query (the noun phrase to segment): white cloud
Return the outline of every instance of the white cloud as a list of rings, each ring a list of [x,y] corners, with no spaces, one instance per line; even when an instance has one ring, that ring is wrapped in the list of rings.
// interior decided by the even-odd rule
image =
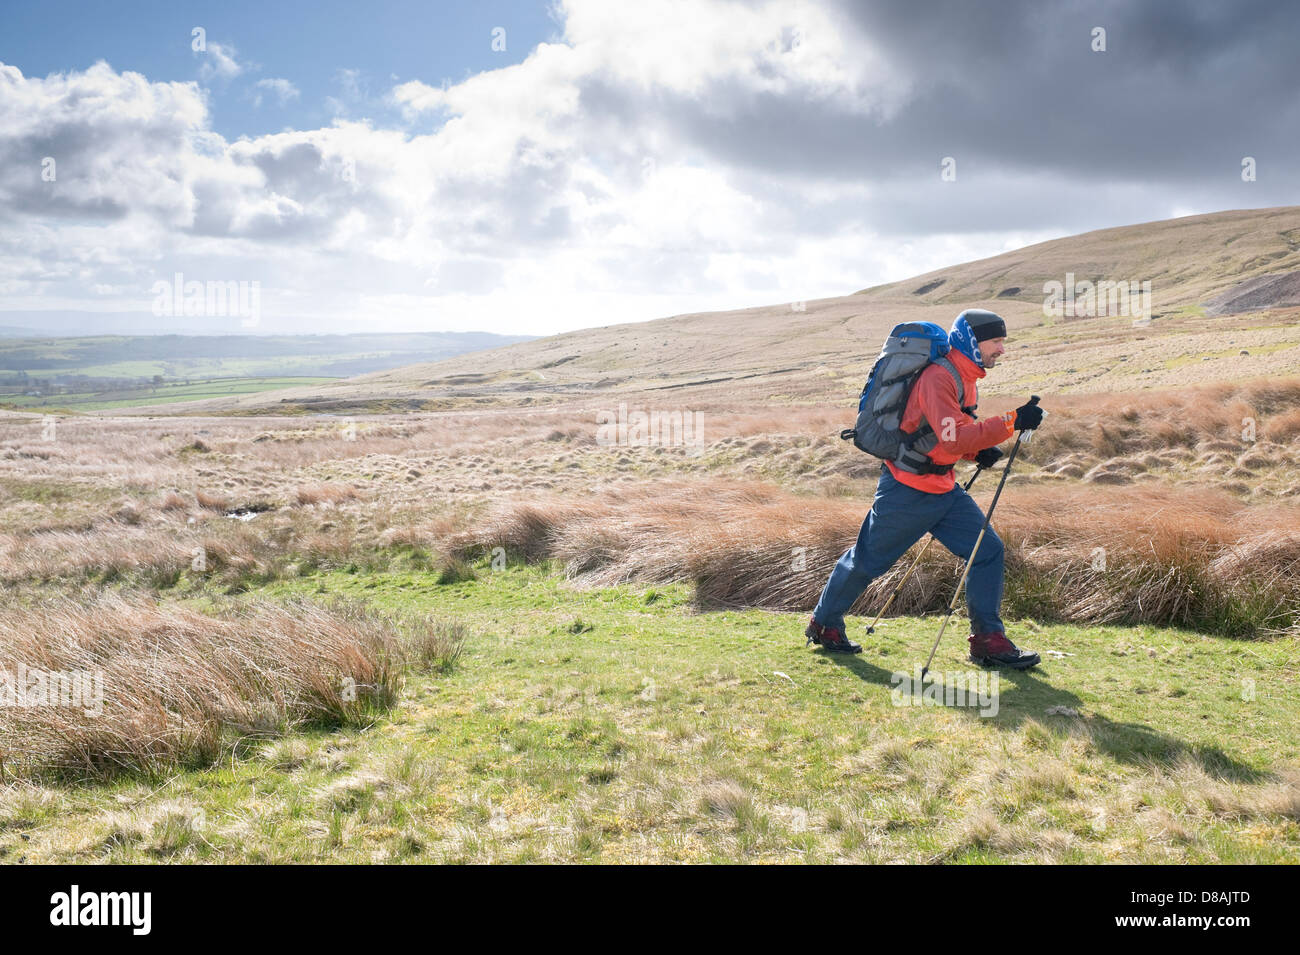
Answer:
[[[374,103],[368,92],[368,87],[360,70],[352,68],[343,68],[335,71],[334,80],[339,89],[339,96],[325,96],[325,105],[331,116],[340,119],[349,118],[355,110],[367,108]]]
[[[157,82],[98,63],[84,72],[37,78],[0,66],[0,151],[14,158],[0,169],[0,285],[9,307],[104,307],[105,289],[125,289],[120,303],[148,307],[152,282],[180,270],[195,278],[262,282],[262,331],[285,330],[276,317],[291,317],[302,332],[353,320],[368,328],[448,328],[540,333],[685,312],[841,294],[1061,233],[945,227],[944,209],[963,209],[965,180],[944,186],[935,175],[910,182],[893,169],[846,177],[835,144],[800,138],[798,123],[812,116],[874,129],[907,104],[913,81],[888,69],[870,41],[830,9],[812,5],[671,0],[615,5],[600,0],[564,0],[564,42],[541,45],[522,62],[439,89],[410,80],[387,94],[409,119],[402,129],[337,118],[332,125],[229,142],[212,132],[199,85]],[[934,222],[911,236],[880,220],[897,206],[935,208]],[[229,79],[246,71],[230,48],[210,43],[201,76]],[[369,100],[357,71],[342,69],[335,115]],[[299,96],[290,81],[273,77],[253,84],[254,95],[274,94],[282,106]],[[55,154],[58,181],[41,181],[40,158]],[[758,162],[758,152],[789,156],[784,165]],[[1077,199],[1105,204],[1081,184]]]
[[[300,99],[300,92],[292,82],[283,78],[264,78],[253,84],[252,102],[255,108],[260,108],[263,102],[263,96],[261,91],[266,91],[275,96],[282,108],[291,101]]]
[[[206,43],[206,50],[198,54],[204,58],[199,69],[199,76],[205,83],[215,78],[229,81],[245,72],[249,67],[236,61],[237,51],[232,47],[214,42]]]

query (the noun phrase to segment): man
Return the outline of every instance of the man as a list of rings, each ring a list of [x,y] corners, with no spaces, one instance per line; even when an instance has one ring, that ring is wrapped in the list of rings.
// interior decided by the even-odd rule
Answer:
[[[840,557],[825,586],[805,633],[809,640],[832,652],[859,653],[862,647],[846,638],[844,615],[873,579],[883,574],[910,547],[928,532],[961,559],[968,560],[985,518],[975,501],[953,480],[953,465],[960,459],[970,460],[989,468],[1002,456],[997,446],[1020,430],[1035,430],[1042,422],[1042,411],[1031,403],[985,422],[976,422],[977,383],[1005,352],[1006,323],[993,312],[971,309],[959,314],[949,334],[951,349],[947,358],[962,379],[966,407],[962,407],[956,381],[948,367],[932,363],[921,372],[909,396],[900,426],[905,434],[934,432],[936,443],[928,453],[929,463],[914,473],[891,461],[884,464],[873,504],[855,544]],[[1006,636],[999,610],[1003,589],[1003,543],[990,527],[983,537],[967,578],[966,594],[973,629],[969,639],[971,661],[984,666],[1026,669],[1040,662],[1039,654],[1017,648]]]

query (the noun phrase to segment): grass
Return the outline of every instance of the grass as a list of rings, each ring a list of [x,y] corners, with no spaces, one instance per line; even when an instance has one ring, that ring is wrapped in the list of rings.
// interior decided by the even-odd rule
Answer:
[[[1164,361],[1164,368],[1177,368],[1195,364],[1200,361],[1208,359],[1227,358],[1239,355],[1241,350],[1236,347],[1209,351],[1200,355],[1183,355]],[[1249,349],[1250,355],[1263,355],[1300,347],[1290,341],[1276,344],[1256,345]]]
[[[1008,543],[1007,613],[1015,640],[1049,654],[1040,672],[1004,680],[998,716],[983,720],[969,710],[892,706],[890,674],[921,662],[938,622],[910,617],[887,623],[857,659],[827,658],[802,646],[802,621],[826,573],[865,514],[878,466],[836,439],[846,405],[711,411],[705,449],[599,447],[592,414],[561,409],[355,419],[72,418],[47,441],[40,416],[0,415],[0,585],[17,621],[47,612],[51,596],[142,590],[166,611],[219,616],[226,595],[274,608],[296,598],[363,600],[409,635],[399,689],[384,706],[341,720],[282,715],[245,734],[235,719],[183,759],[170,756],[76,782],[9,761],[0,784],[0,858],[9,861],[777,861],[1284,861],[1297,850],[1296,639],[1268,632],[1279,615],[1294,620],[1297,571],[1295,477],[1284,470],[1300,436],[1300,382],[1275,379],[1170,392],[1053,399],[1051,425],[1019,460],[995,524]],[[956,561],[937,547],[896,605],[908,615],[933,611],[956,575]],[[967,673],[957,627],[934,665],[939,673]],[[1231,640],[1164,626],[1171,622],[1255,639]],[[1244,416],[1255,416],[1260,440],[1242,439]],[[407,620],[445,621],[411,632]],[[500,543],[509,567],[492,567]]]
[[[1089,488],[1035,487],[1018,492],[1014,505],[999,513],[994,528],[1007,544],[1007,604],[1011,609],[1060,622],[1172,624],[1230,636],[1248,637],[1296,629],[1300,602],[1300,539],[1292,531],[1298,511],[1253,512],[1225,494],[1136,488],[1108,495]],[[500,504],[449,544],[462,557],[501,548],[524,559],[555,558],[564,562],[566,575],[591,584],[689,582],[705,599],[721,604],[810,611],[833,564],[853,542],[867,504],[851,500],[821,502],[810,508],[808,500],[759,483],[665,482],[632,485],[576,499],[569,494]],[[946,588],[935,584],[951,575],[952,556],[936,546],[900,594],[899,611],[937,611],[946,604]],[[860,610],[878,601],[900,581],[911,561],[902,560],[858,601]],[[984,506],[991,487],[978,494]]]
[[[344,725],[366,721],[392,704],[400,688],[407,652],[395,622],[353,605],[322,606],[301,600],[285,605],[253,601],[225,606],[215,615],[108,594],[93,600],[56,600],[0,612],[0,648],[5,706],[0,707],[0,768],[34,779],[54,775],[80,781],[106,779],[120,773],[153,775],[177,766],[194,766],[215,760],[240,739],[277,735],[304,724]],[[419,648],[413,655],[422,670],[431,670],[438,659],[454,659],[457,638],[429,620],[406,624]],[[22,673],[37,672],[40,686],[59,687],[53,702],[39,691],[35,702],[26,701],[29,682]]]
[[[920,665],[938,622],[897,618],[866,639],[859,619],[850,628],[867,649],[858,658],[830,657],[802,646],[802,616],[757,610],[700,612],[685,585],[574,589],[546,567],[480,564],[474,577],[440,585],[432,573],[323,574],[269,584],[257,596],[278,601],[302,596],[362,598],[380,611],[461,621],[470,634],[453,669],[411,673],[395,708],[369,725],[300,732],[250,745],[232,760],[160,779],[119,779],[77,790],[17,781],[0,790],[0,858],[33,862],[292,861],[597,861],[1284,862],[1300,848],[1300,743],[1294,640],[1239,642],[1168,629],[1013,624],[1012,636],[1045,654],[1040,670],[1003,679],[997,716],[983,719],[970,709],[892,706],[890,674]],[[956,627],[933,665],[936,673],[968,672]]]

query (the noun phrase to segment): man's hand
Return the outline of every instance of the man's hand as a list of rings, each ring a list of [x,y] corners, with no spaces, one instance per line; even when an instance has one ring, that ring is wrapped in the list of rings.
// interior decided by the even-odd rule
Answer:
[[[1028,403],[1016,409],[1016,416],[1013,428],[1018,431],[1032,431],[1042,424],[1043,412],[1040,407],[1032,403]]]
[[[1002,451],[996,447],[990,447],[982,450],[977,453],[974,460],[981,469],[991,469],[1002,456]]]

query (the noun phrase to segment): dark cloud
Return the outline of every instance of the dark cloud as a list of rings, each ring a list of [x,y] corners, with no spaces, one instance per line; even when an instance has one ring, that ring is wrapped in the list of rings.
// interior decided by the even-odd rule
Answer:
[[[834,3],[850,46],[878,52],[909,91],[888,115],[865,111],[843,97],[816,97],[808,87],[773,93],[731,75],[692,95],[629,86],[599,74],[583,81],[582,108],[601,121],[623,124],[632,141],[684,141],[726,164],[757,176],[855,182],[878,187],[878,199],[828,210],[832,222],[857,218],[877,229],[917,234],[930,231],[1092,227],[1168,216],[1172,207],[1219,208],[1296,203],[1300,169],[1300,63],[1292,48],[1300,29],[1300,4],[1281,2],[1146,4],[1115,2],[1051,4],[1021,0],[994,4],[873,0]],[[939,183],[939,163],[949,155],[957,161],[957,182]],[[1249,155],[1258,162],[1259,180],[1243,184],[1240,162]],[[1106,52],[1092,51],[1094,27],[1105,28]]]
[[[1027,2],[918,4],[891,1],[842,4],[851,21],[916,85],[917,95],[886,128],[903,143],[950,140],[951,149],[996,157],[1006,166],[1056,170],[1096,179],[1111,175],[1204,178],[1221,175],[1217,144],[1225,144],[1240,157],[1253,149],[1294,165],[1298,132],[1300,61],[1294,54],[1294,37],[1300,28],[1300,6],[1286,2],[1144,4],[1120,2],[1057,5]],[[1106,29],[1106,52],[1091,50],[1093,27]]]

